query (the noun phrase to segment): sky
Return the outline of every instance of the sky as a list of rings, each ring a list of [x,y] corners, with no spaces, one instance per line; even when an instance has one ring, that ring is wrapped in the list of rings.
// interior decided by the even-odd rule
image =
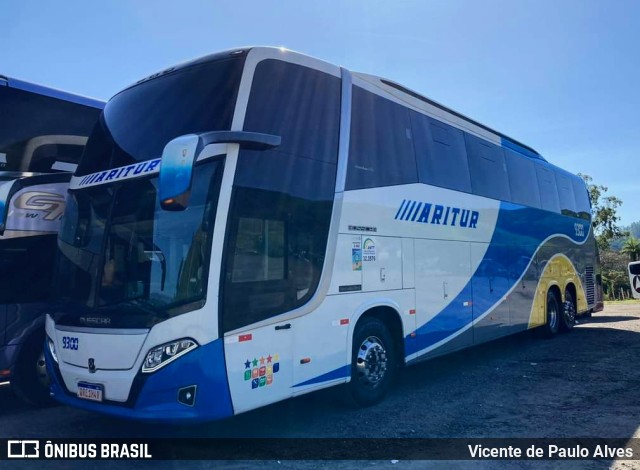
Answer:
[[[70,1],[0,0],[0,74],[105,100],[133,82],[175,64],[216,51],[248,45],[283,46],[358,71],[390,78],[532,147],[551,162],[570,171],[588,174],[624,202],[618,213],[624,226],[640,219],[640,0],[347,0],[121,1],[111,0],[102,2]]]

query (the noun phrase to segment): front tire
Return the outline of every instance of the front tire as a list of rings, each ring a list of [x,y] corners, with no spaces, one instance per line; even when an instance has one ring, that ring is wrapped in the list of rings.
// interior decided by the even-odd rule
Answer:
[[[365,407],[374,405],[382,401],[391,387],[397,371],[397,357],[391,334],[385,324],[377,318],[369,317],[361,320],[357,325],[354,333],[353,342],[351,368],[351,381],[346,385],[352,402],[359,406]]]
[[[565,303],[564,301],[562,312],[560,324],[560,330],[563,332],[568,332],[572,330],[575,324],[576,312],[576,306],[575,301],[571,292],[566,290],[565,295]]]
[[[54,403],[49,395],[49,378],[47,374],[44,353],[44,335],[36,334],[28,339],[23,346],[15,366],[14,367],[10,381],[12,390],[22,401],[35,406],[45,406]]]

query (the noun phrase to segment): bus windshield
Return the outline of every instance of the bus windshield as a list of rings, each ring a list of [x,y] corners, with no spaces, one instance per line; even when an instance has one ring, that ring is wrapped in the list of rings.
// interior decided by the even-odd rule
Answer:
[[[68,199],[66,216],[59,236],[60,253],[57,291],[62,297],[79,301],[89,306],[99,307],[119,304],[125,301],[135,301],[158,312],[165,312],[169,308],[203,298],[211,235],[223,165],[223,159],[213,159],[196,167],[189,208],[182,212],[171,212],[160,209],[158,197],[158,177],[136,179],[114,186],[99,186],[81,191],[72,191]]]
[[[70,191],[67,209],[59,237],[58,282],[57,290],[62,300],[81,306],[80,311],[97,308],[142,315],[147,321],[189,311],[188,305],[204,299],[211,238],[224,162],[224,158],[215,158],[195,165],[189,208],[182,212],[166,212],[159,207],[157,175]],[[88,142],[85,154],[76,174],[80,176],[159,157],[165,144],[181,134],[230,129],[243,62],[240,57],[199,64],[149,80],[124,91],[109,102]]]

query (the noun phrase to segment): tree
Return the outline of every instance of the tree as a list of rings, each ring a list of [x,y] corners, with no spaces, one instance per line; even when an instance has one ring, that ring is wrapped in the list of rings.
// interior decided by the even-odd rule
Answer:
[[[611,241],[620,237],[627,236],[628,232],[624,231],[618,224],[620,220],[616,210],[622,205],[622,200],[612,195],[605,195],[608,191],[608,187],[594,184],[593,180],[590,176],[583,174],[579,174],[583,179],[588,188],[592,209],[592,223],[594,232],[598,245],[601,250],[605,250],[609,248]]]
[[[622,247],[621,253],[628,254],[630,261],[637,261],[640,256],[640,239],[633,237],[635,236],[630,236],[625,242]]]
[[[638,222],[633,222],[628,228],[628,230],[632,236],[637,237],[635,238],[640,238],[640,221],[636,221]]]
[[[628,259],[624,254],[609,250],[603,250],[600,254],[601,269],[603,282],[603,287],[606,297],[613,300],[621,290],[628,292],[630,288],[627,270]]]

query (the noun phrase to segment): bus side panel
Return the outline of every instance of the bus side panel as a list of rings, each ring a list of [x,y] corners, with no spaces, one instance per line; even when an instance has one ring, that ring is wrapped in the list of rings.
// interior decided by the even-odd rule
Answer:
[[[449,341],[454,334],[459,335],[465,326],[470,326],[472,321],[472,294],[469,280],[472,274],[470,243],[464,242],[417,239],[415,243],[415,272],[417,321],[418,327],[414,348],[411,353],[423,354]],[[440,353],[469,346],[473,343],[472,335],[465,335],[464,342],[448,345]],[[479,244],[486,249],[487,244]]]
[[[510,296],[510,314],[512,329],[515,332],[529,328],[530,314],[535,297],[540,275],[535,255],[531,255],[536,252],[536,246],[514,246],[512,249],[512,263],[510,267],[510,271],[511,281],[513,285]]]
[[[326,296],[319,308],[311,314],[296,319],[294,338],[293,358],[294,376],[293,393],[296,395],[344,381],[350,377],[350,370],[353,334],[360,317],[374,307],[386,306],[385,314],[392,316],[398,315],[402,325],[402,337],[397,339],[402,342],[416,328],[414,311],[414,289],[400,289],[381,292],[359,293],[347,293]],[[390,322],[397,318],[389,318]]]
[[[471,252],[473,264],[479,266],[473,276],[474,343],[480,343],[509,334],[511,330],[509,292],[511,285],[508,269],[510,250],[508,246],[498,245],[492,247],[491,258],[484,258],[488,250],[481,244],[473,244]],[[478,315],[482,318],[479,322]]]

